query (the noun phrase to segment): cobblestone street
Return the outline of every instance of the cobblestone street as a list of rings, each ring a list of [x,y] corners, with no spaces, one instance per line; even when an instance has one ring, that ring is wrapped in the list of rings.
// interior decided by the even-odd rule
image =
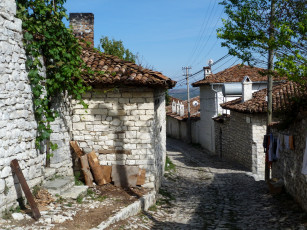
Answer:
[[[109,229],[301,229],[299,230],[307,229],[307,215],[288,195],[284,193],[274,196],[269,193],[267,186],[264,181],[257,181],[247,172],[241,168],[208,155],[198,149],[179,141],[172,139],[168,139],[167,148],[167,155],[176,166],[176,170],[170,173],[166,173],[158,198],[157,205],[152,207],[146,212],[117,223],[111,226]]]

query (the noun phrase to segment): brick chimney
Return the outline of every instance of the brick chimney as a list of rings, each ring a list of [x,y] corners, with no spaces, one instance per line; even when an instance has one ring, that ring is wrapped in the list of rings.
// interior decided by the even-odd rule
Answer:
[[[94,47],[94,14],[90,13],[70,13],[70,18],[69,16],[70,22],[70,24],[76,37],[84,39],[86,42],[90,42],[92,45],[90,46]]]
[[[208,76],[212,74],[211,67],[209,66],[205,66],[207,67],[203,67],[204,73],[204,79]]]
[[[244,102],[248,100],[252,99],[252,82],[248,76],[245,76],[242,82],[242,102]]]

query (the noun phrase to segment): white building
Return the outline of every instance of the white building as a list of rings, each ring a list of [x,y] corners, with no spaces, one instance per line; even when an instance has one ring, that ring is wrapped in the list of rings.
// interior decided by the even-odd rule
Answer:
[[[212,153],[215,153],[215,136],[214,121],[211,119],[222,114],[229,113],[228,111],[223,109],[220,104],[237,98],[242,95],[242,88],[241,83],[245,76],[249,77],[252,83],[252,92],[260,90],[266,87],[267,76],[260,73],[265,70],[260,68],[247,66],[240,64],[224,70],[213,75],[208,67],[204,67],[205,75],[204,79],[196,82],[191,85],[194,87],[200,87],[200,107],[201,117],[200,121],[201,125],[200,132],[200,144],[207,150]]]

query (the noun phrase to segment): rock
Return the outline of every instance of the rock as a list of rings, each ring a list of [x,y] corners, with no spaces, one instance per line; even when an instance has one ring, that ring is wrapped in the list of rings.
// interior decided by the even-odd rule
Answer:
[[[24,215],[20,213],[12,213],[12,218],[15,220],[23,220],[24,219]]]

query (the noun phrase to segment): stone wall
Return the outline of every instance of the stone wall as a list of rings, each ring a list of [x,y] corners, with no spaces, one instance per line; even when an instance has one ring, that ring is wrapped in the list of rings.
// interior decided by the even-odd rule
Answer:
[[[157,190],[159,189],[162,181],[163,174],[164,174],[166,155],[166,120],[165,97],[165,90],[154,90],[154,118],[153,127],[154,147],[154,154],[155,158],[154,171],[151,171],[149,175],[151,175],[149,179],[150,183],[154,179],[155,184],[154,185]],[[153,185],[149,185],[149,187]]]
[[[265,157],[262,145],[263,136],[265,133],[265,119],[264,115],[247,114],[239,113],[231,111],[231,116],[220,120],[219,122],[215,121],[215,135],[216,154],[223,158],[227,159],[231,161],[235,161],[244,166],[254,174],[258,175],[262,180],[264,176],[264,163]]]
[[[307,212],[307,175],[303,175],[301,172],[304,153],[306,147],[307,129],[307,118],[305,117],[304,119],[296,121],[291,127],[285,130],[280,131],[276,129],[273,132],[274,136],[278,136],[278,134],[291,135],[294,137],[294,150],[284,148],[280,153],[280,158],[275,162],[273,162],[272,169],[272,177],[282,179],[284,182],[285,187],[288,193],[292,195],[301,205]]]
[[[179,139],[184,141],[188,141],[187,134],[187,122],[185,119],[184,121],[176,119],[170,116],[168,116],[166,117],[167,121],[167,129],[166,134],[171,137],[177,139]],[[192,143],[201,143],[199,142],[200,136],[200,120],[193,120],[195,119],[191,120],[191,139]]]
[[[93,150],[98,154],[101,165],[135,165],[146,170],[146,186],[153,187],[156,180],[156,175],[160,175],[161,168],[157,170],[158,164],[165,155],[165,110],[164,93],[154,91],[153,89],[138,87],[140,88],[130,87],[132,88],[98,89],[84,95],[84,100],[90,107],[84,110],[82,106],[73,101],[73,136],[74,140],[78,141],[85,152],[89,152]]]
[[[18,196],[21,196],[21,189],[16,178],[13,178],[10,162],[14,159],[18,159],[22,170],[30,186],[40,183],[43,179],[43,167],[45,163],[45,155],[35,150],[36,129],[37,125],[34,117],[31,88],[28,80],[25,66],[26,56],[22,41],[22,34],[21,21],[15,17],[16,11],[16,5],[14,0],[1,0],[0,5],[0,210],[2,211],[15,203]]]
[[[55,122],[51,124],[54,131],[50,139],[58,144],[59,148],[50,160],[50,167],[46,168],[46,147],[43,142],[40,152],[36,150],[35,143],[37,132],[37,124],[34,115],[31,86],[30,85],[25,65],[26,60],[26,56],[23,44],[22,22],[15,17],[16,11],[16,5],[15,0],[1,0],[0,3],[0,212],[8,208],[16,203],[16,199],[22,195],[21,189],[17,179],[13,177],[12,170],[9,163],[14,159],[17,159],[30,188],[43,182],[45,178],[51,177],[56,174],[67,175],[72,175],[71,164],[71,157],[69,143],[69,120],[68,107],[63,111],[64,106],[58,99],[54,106],[60,113],[60,117]],[[45,69],[43,68],[41,73],[45,75]]]
[[[54,174],[66,176],[73,176],[72,160],[72,156],[69,142],[72,140],[72,109],[71,102],[70,98],[66,95],[61,95],[53,101],[52,106],[58,113],[59,115],[55,120],[55,121],[50,124],[53,131],[50,137],[50,141],[59,147],[55,151],[51,152],[52,156],[50,159],[50,164],[47,169],[45,174],[46,178],[54,175]]]

